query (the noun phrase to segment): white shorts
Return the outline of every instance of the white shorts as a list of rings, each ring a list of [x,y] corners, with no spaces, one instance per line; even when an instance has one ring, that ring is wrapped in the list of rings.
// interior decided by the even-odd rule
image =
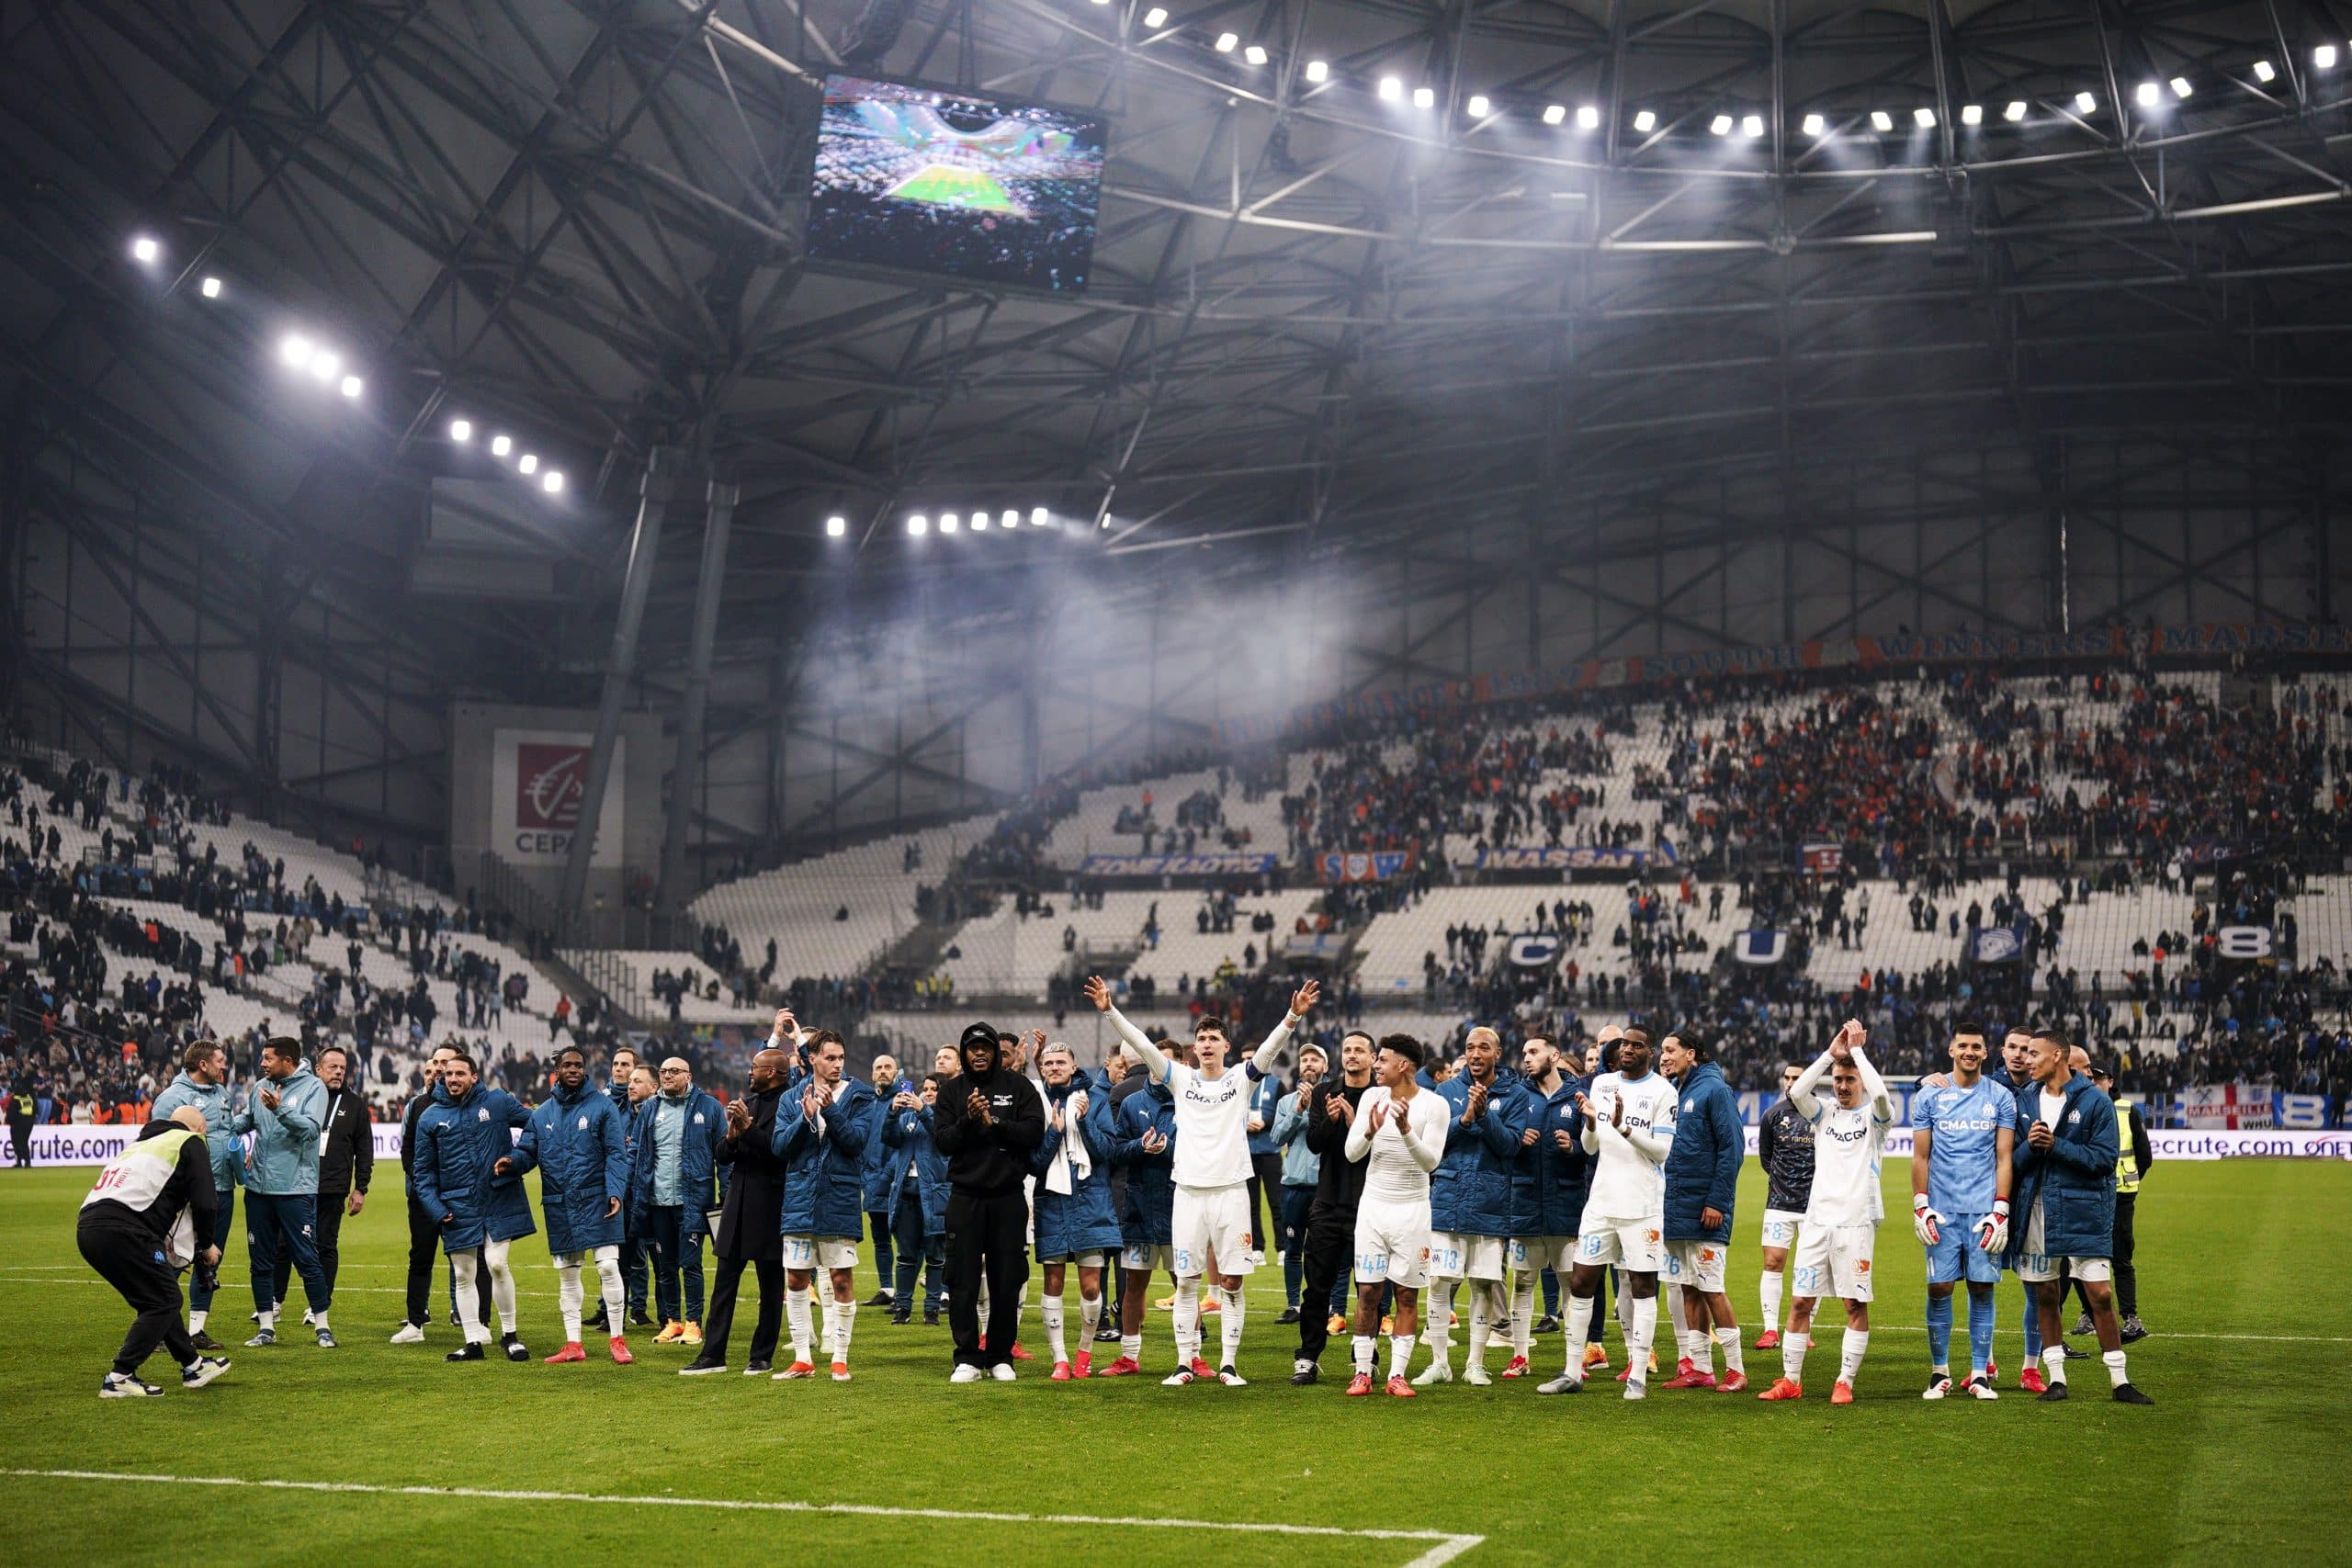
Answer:
[[[594,1263],[618,1262],[621,1248],[616,1245],[605,1245],[585,1251],[551,1254],[552,1263],[559,1269],[572,1269],[582,1268]]]
[[[1428,1272],[1433,1277],[1478,1280],[1499,1280],[1503,1278],[1506,1244],[1501,1237],[1432,1231],[1430,1235]]]
[[[2050,1255],[2043,1251],[2042,1208],[2038,1197],[2028,1217],[2026,1233],[2014,1269],[2021,1282],[2042,1282],[2061,1278],[2062,1269],[2066,1277],[2089,1282],[2106,1282],[2111,1278],[2110,1260],[2105,1258],[2085,1258]]]
[[[1508,1247],[1508,1260],[1511,1269],[1519,1273],[1532,1275],[1547,1269],[1564,1274],[1575,1261],[1577,1238],[1572,1236],[1511,1238]]]
[[[1360,1284],[1387,1281],[1401,1289],[1421,1290],[1428,1282],[1428,1264],[1431,1238],[1426,1207],[1360,1203],[1353,1240],[1355,1278]]]
[[[1769,1247],[1786,1248],[1795,1244],[1803,1216],[1801,1213],[1767,1208],[1762,1216],[1761,1244]]]
[[[1721,1293],[1724,1288],[1726,1245],[1706,1240],[1679,1240],[1667,1243],[1667,1265],[1664,1274],[1665,1282],[1710,1293]]]
[[[1588,1214],[1582,1222],[1575,1262],[1586,1266],[1615,1265],[1626,1272],[1657,1274],[1664,1269],[1662,1220],[1637,1219],[1628,1220],[1607,1219]]]
[[[1135,1243],[1123,1247],[1119,1255],[1120,1267],[1124,1269],[1149,1273],[1162,1269],[1174,1270],[1173,1250],[1170,1247],[1146,1243]]]
[[[1082,1268],[1100,1268],[1104,1266],[1109,1255],[1102,1249],[1090,1249],[1084,1251],[1062,1254],[1055,1257],[1039,1257],[1036,1260],[1041,1264],[1069,1264]]]
[[[1176,1188],[1173,1194],[1172,1226],[1175,1273],[1181,1280],[1207,1273],[1212,1257],[1220,1275],[1240,1275],[1253,1271],[1251,1218],[1246,1183],[1213,1188]]]
[[[782,1264],[787,1270],[810,1271],[820,1269],[835,1269],[854,1268],[857,1260],[856,1242],[854,1238],[786,1235],[782,1237]]]
[[[1871,1224],[1836,1226],[1814,1225],[1806,1227],[1796,1250],[1792,1288],[1796,1297],[1813,1299],[1826,1297],[1866,1302],[1872,1299],[1872,1262],[1876,1227]]]

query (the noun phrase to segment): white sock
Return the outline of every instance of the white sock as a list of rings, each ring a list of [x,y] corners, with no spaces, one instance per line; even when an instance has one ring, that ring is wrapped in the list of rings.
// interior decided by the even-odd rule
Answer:
[[[2046,1348],[2042,1354],[2047,1382],[2061,1385],[2066,1382],[2065,1366],[2066,1359],[2063,1344],[2054,1344]]]
[[[264,1311],[259,1314],[259,1327],[265,1331],[274,1331],[277,1314],[275,1311]]]
[[[1042,1318],[1046,1334],[1052,1360],[1056,1365],[1068,1362],[1064,1325],[1065,1297],[1059,1293],[1048,1293],[1042,1296]]]
[[[1778,1332],[1782,1325],[1781,1313],[1783,1273],[1779,1270],[1769,1270],[1761,1273],[1759,1290],[1763,1327],[1769,1331]]]
[[[1193,1359],[1198,1343],[1199,1284],[1197,1276],[1180,1280],[1175,1292],[1172,1317],[1180,1370]]]
[[[492,1302],[499,1317],[503,1335],[511,1335],[516,1332],[517,1298],[515,1285],[508,1260],[508,1242],[488,1242],[484,1248],[484,1258],[491,1268]]]
[[[812,1286],[810,1295],[815,1315],[815,1347],[826,1349],[830,1353],[834,1336],[833,1318],[834,1303],[828,1289],[820,1283]]]
[[[1647,1356],[1653,1342],[1657,1314],[1657,1297],[1645,1298],[1636,1298],[1632,1303],[1633,1319],[1628,1339],[1629,1384],[1639,1385],[1645,1383]]]
[[[1684,1293],[1680,1289],[1669,1288],[1663,1292],[1667,1299],[1668,1315],[1676,1341],[1678,1359],[1695,1359],[1690,1348],[1690,1330]]]
[[[1103,1298],[1100,1294],[1090,1296],[1082,1294],[1080,1310],[1081,1323],[1081,1356],[1089,1356],[1100,1324]]]
[[[1571,1294],[1568,1304],[1564,1371],[1582,1382],[1582,1366],[1592,1314],[1597,1303],[1594,1297],[1578,1297]]]
[[[566,1345],[580,1341],[582,1296],[581,1272],[577,1264],[559,1265],[559,1302]]]
[[[1500,1288],[1499,1281],[1481,1281],[1471,1284],[1471,1317],[1469,1341],[1465,1360],[1465,1366],[1482,1366],[1487,1347],[1490,1339],[1496,1309],[1496,1295]]]
[[[809,1292],[804,1288],[788,1288],[786,1293],[786,1313],[792,1363],[809,1362],[810,1313]]]
[[[1783,1375],[1790,1382],[1801,1384],[1803,1380],[1803,1367],[1811,1338],[1810,1332],[1801,1333],[1792,1330],[1783,1335],[1781,1345]]]
[[[1138,1364],[1144,1337],[1138,1334],[1123,1334],[1120,1340],[1122,1357]]]
[[[2111,1386],[2122,1386],[2128,1380],[2126,1370],[2126,1352],[2120,1348],[2115,1350],[2102,1352],[2102,1360],[2109,1375]]]
[[[1375,1371],[1377,1353],[1377,1341],[1375,1337],[1369,1335],[1357,1335],[1352,1337],[1351,1347],[1353,1370],[1358,1375],[1370,1376]]]
[[[1715,1328],[1713,1332],[1714,1342],[1722,1348],[1727,1372],[1744,1375],[1743,1353],[1740,1331],[1736,1325]]]
[[[831,1317],[833,1361],[845,1365],[848,1360],[858,1302],[854,1297],[846,1302],[837,1301],[833,1302]]]
[[[1220,1304],[1222,1355],[1221,1367],[1236,1367],[1246,1315],[1243,1290],[1238,1289],[1227,1290],[1220,1287],[1216,1292]]]
[[[1424,1328],[1428,1329],[1433,1325],[1439,1346],[1451,1348],[1451,1329],[1462,1280],[1454,1278],[1443,1281],[1440,1300]]]
[[[1525,1361],[1532,1345],[1532,1321],[1536,1280],[1532,1273],[1521,1273],[1517,1277],[1510,1307],[1512,1348],[1515,1359]]]
[[[1408,1335],[1391,1335],[1390,1342],[1389,1375],[1392,1379],[1401,1377],[1409,1364],[1415,1337]]]
[[[598,1258],[597,1263],[602,1300],[605,1309],[609,1335],[616,1339],[623,1335],[625,1325],[625,1288],[618,1258]]]
[[[209,1316],[209,1309],[200,1310],[191,1309],[188,1318],[187,1332],[192,1336],[202,1332]]]
[[[324,1311],[313,1311],[311,1315],[312,1325],[316,1329],[324,1330],[329,1329],[328,1314]]]
[[[1434,1280],[1424,1304],[1426,1315],[1419,1339],[1430,1351],[1432,1367],[1448,1367],[1450,1363],[1449,1321],[1453,1314],[1452,1307],[1458,1280]]]
[[[1841,1345],[1840,1365],[1838,1381],[1851,1385],[1858,1372],[1867,1349],[1870,1336],[1868,1330],[1857,1330],[1850,1327],[1845,1330]]]
[[[490,1336],[479,1314],[478,1282],[481,1256],[479,1249],[466,1249],[451,1258],[458,1314],[464,1337],[468,1344],[486,1343]]]

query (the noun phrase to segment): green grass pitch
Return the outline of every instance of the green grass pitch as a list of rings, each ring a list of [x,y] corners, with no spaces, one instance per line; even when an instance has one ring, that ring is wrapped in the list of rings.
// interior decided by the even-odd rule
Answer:
[[[886,194],[893,198],[973,210],[1012,213],[1020,209],[997,179],[982,172],[933,164],[915,173]]]
[[[395,1169],[363,1216],[347,1223],[332,1354],[300,1333],[266,1352],[232,1346],[233,1371],[207,1390],[183,1392],[161,1353],[145,1369],[171,1391],[154,1402],[100,1402],[95,1392],[129,1314],[77,1259],[72,1232],[88,1170],[0,1174],[0,1319],[8,1325],[0,1505],[28,1561],[372,1563],[753,1560],[909,1564],[1075,1561],[1375,1565],[1601,1562],[2352,1562],[2352,1378],[2347,1378],[2352,1167],[2252,1161],[2157,1167],[2140,1201],[2142,1310],[2155,1336],[2132,1349],[2132,1377],[2159,1402],[2149,1411],[2109,1404],[2098,1361],[2075,1362],[2074,1401],[2047,1407],[2016,1393],[2018,1287],[2000,1289],[2001,1401],[1925,1404],[1920,1254],[1908,1231],[1907,1172],[1891,1164],[1873,1340],[1853,1407],[1828,1406],[1838,1329],[1827,1320],[1801,1404],[1662,1390],[1634,1405],[1605,1382],[1580,1398],[1536,1398],[1531,1382],[1432,1389],[1415,1401],[1344,1399],[1345,1341],[1327,1353],[1322,1386],[1293,1390],[1278,1267],[1253,1277],[1242,1389],[1159,1387],[1170,1360],[1166,1314],[1151,1314],[1144,1378],[1052,1385],[1035,1362],[1016,1385],[948,1386],[946,1333],[859,1315],[851,1384],[674,1376],[690,1352],[637,1337],[638,1366],[444,1365],[455,1332],[436,1325],[424,1347],[391,1347],[406,1236]],[[517,1242],[524,1337],[538,1357],[555,1349],[554,1280],[540,1237]],[[1752,1318],[1761,1184],[1752,1164],[1743,1183],[1731,1297]],[[215,1333],[241,1341],[249,1308],[241,1235],[225,1261]],[[1272,1534],[1141,1520],[1303,1526],[1334,1533]],[[1560,1364],[1560,1337],[1538,1337],[1534,1359],[1544,1376]],[[221,1478],[240,1485],[167,1487],[155,1476]],[[957,1512],[1031,1515],[1023,1521],[944,1517]],[[1043,1348],[1033,1289],[1026,1343]]]

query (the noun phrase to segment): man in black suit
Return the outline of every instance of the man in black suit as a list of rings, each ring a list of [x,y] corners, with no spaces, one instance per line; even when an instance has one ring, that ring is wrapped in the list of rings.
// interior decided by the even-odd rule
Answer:
[[[746,1376],[768,1372],[779,1336],[785,1280],[781,1251],[780,1217],[786,1162],[772,1152],[775,1111],[785,1090],[789,1056],[772,1045],[758,1052],[752,1064],[748,1094],[728,1104],[726,1130],[716,1156],[721,1168],[731,1169],[715,1232],[716,1279],[704,1318],[702,1348],[680,1374],[691,1376],[724,1371],[740,1280],[747,1263],[755,1269],[759,1292],[758,1314],[750,1348]]]

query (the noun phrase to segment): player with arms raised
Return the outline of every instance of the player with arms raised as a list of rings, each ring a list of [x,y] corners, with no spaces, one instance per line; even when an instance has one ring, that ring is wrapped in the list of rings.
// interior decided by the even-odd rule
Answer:
[[[1215,1258],[1223,1353],[1216,1377],[1228,1387],[1243,1385],[1235,1365],[1245,1319],[1242,1276],[1251,1269],[1253,1247],[1247,1184],[1251,1175],[1247,1126],[1253,1084],[1270,1075],[1283,1044],[1318,998],[1319,987],[1311,978],[1295,994],[1286,1018],[1272,1031],[1238,1074],[1227,1071],[1225,1057],[1231,1045],[1222,1020],[1204,1017],[1194,1028],[1195,1067],[1173,1060],[1114,1007],[1107,984],[1097,976],[1088,979],[1085,993],[1100,1012],[1107,1013],[1126,1045],[1143,1061],[1153,1081],[1167,1084],[1173,1094],[1176,1131],[1172,1227],[1178,1289],[1173,1316],[1180,1358],[1198,1327],[1198,1280]],[[1210,1374],[1196,1354],[1164,1382],[1177,1387]]]
[[[1952,1069],[1949,1085],[1924,1087],[1912,1101],[1914,1230],[1927,1250],[1928,1322],[1932,1376],[1922,1398],[1939,1401],[1951,1393],[1950,1358],[1953,1286],[1965,1277],[1969,1297],[1968,1325],[1972,1373],[1963,1389],[1979,1401],[1997,1398],[1987,1372],[1994,1330],[1994,1296],[2007,1235],[2016,1100],[2011,1092],[1983,1073],[1988,1048],[1980,1024],[1957,1023],[1949,1048]]]
[[[1394,1034],[1381,1039],[1374,1067],[1375,1082],[1358,1105],[1343,1150],[1346,1160],[1366,1162],[1354,1235],[1355,1270],[1358,1288],[1353,1342],[1354,1372],[1346,1394],[1359,1398],[1372,1393],[1383,1290],[1393,1285],[1396,1294],[1387,1391],[1393,1397],[1417,1396],[1404,1374],[1414,1345],[1419,1292],[1428,1284],[1426,1264],[1430,1243],[1430,1174],[1440,1165],[1450,1131],[1450,1107],[1437,1094],[1420,1091],[1415,1078],[1423,1060],[1423,1048],[1412,1035]]]
[[[1834,1293],[1847,1303],[1847,1325],[1832,1404],[1852,1404],[1852,1383],[1867,1348],[1875,1231],[1885,1212],[1880,1183],[1883,1145],[1894,1111],[1886,1086],[1865,1055],[1866,1030],[1849,1019],[1828,1049],[1805,1070],[1790,1090],[1790,1100],[1815,1129],[1815,1170],[1796,1257],[1793,1307],[1781,1348],[1784,1374],[1758,1398],[1770,1402],[1802,1397],[1802,1372],[1815,1306],[1822,1294]],[[1825,1104],[1815,1093],[1824,1077],[1831,1079],[1835,1102]]]

